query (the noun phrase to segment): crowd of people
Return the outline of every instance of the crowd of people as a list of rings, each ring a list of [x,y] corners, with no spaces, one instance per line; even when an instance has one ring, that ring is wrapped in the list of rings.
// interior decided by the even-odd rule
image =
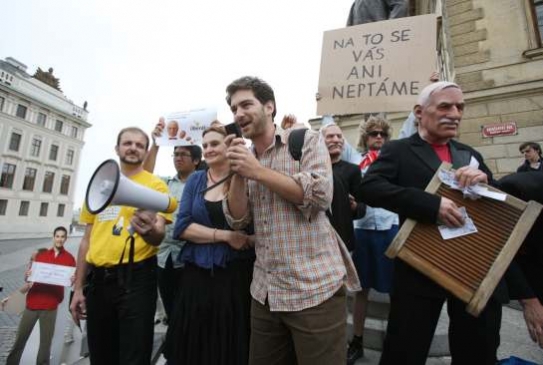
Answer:
[[[533,141],[519,146],[526,160],[517,173],[496,181],[478,151],[455,140],[465,107],[461,88],[453,82],[437,81],[423,89],[413,109],[415,132],[393,141],[391,124],[380,115],[371,115],[360,124],[358,152],[352,152],[339,125],[329,122],[318,132],[307,129],[290,114],[284,118],[281,129],[273,123],[277,113],[273,88],[257,77],[241,77],[227,86],[227,102],[243,137],[228,135],[223,124],[216,121],[202,133],[202,146],[176,146],[172,154],[175,176],[163,178],[153,175],[159,148],[154,139],[167,127],[161,117],[150,136],[135,126],[119,131],[116,148],[122,174],[132,181],[180,200],[175,214],[114,205],[95,215],[84,206],[80,218],[87,226],[80,244],[70,309],[75,323],[86,318],[90,359],[92,364],[149,364],[152,355],[157,291],[164,306],[167,331],[162,353],[168,364],[351,364],[364,355],[364,326],[370,290],[390,294],[390,313],[380,364],[425,364],[442,305],[448,303],[450,348],[453,364],[496,364],[502,305],[513,298],[522,304],[529,336],[543,348],[543,253],[540,242],[543,217],[539,218],[480,316],[468,314],[466,304],[403,261],[386,259],[384,252],[406,219],[458,228],[464,224],[464,217],[453,200],[423,191],[442,162],[451,162],[461,187],[486,182],[522,199],[542,202],[541,146]],[[57,306],[63,299],[64,287],[28,282],[20,291],[28,294],[18,334],[7,364],[18,364],[35,322],[39,320],[41,337],[37,363],[48,364]],[[77,262],[63,247],[68,231],[60,226],[53,231],[53,248],[36,253],[34,261],[72,266]],[[346,339],[346,291],[354,292],[352,340]],[[478,160],[478,168],[469,163]]]
[[[369,293],[373,290],[390,295],[390,312],[380,365],[425,364],[441,310],[445,302],[450,321],[449,339],[452,364],[496,364],[503,303],[516,298],[522,305],[529,337],[543,349],[543,214],[538,219],[479,317],[467,313],[465,303],[403,261],[388,259],[384,253],[408,217],[422,223],[460,227],[466,220],[454,201],[424,191],[442,162],[452,163],[459,186],[487,183],[524,200],[543,201],[543,164],[540,144],[526,141],[518,148],[526,159],[516,173],[496,181],[479,151],[456,141],[465,106],[462,89],[453,82],[439,81],[436,72],[430,78],[433,83],[423,89],[397,140],[392,140],[392,128],[383,113],[369,115],[360,124],[357,150],[348,144],[339,125],[329,116],[319,132],[311,130],[288,114],[278,128],[274,123],[277,112],[273,88],[257,77],[240,77],[226,87],[226,101],[243,137],[229,134],[218,120],[202,133],[202,145],[178,146],[173,149],[174,176],[161,178],[153,174],[159,150],[156,140],[166,131],[169,139],[178,139],[179,124],[159,119],[150,136],[137,126],[121,129],[115,148],[122,174],[129,180],[178,199],[180,205],[172,214],[113,204],[95,215],[84,205],[80,219],[86,226],[76,260],[63,248],[68,233],[64,227],[54,229],[53,248],[36,253],[34,261],[77,267],[70,306],[74,322],[86,319],[90,362],[101,365],[143,365],[151,362],[158,293],[164,308],[164,324],[168,326],[162,353],[168,364],[231,365],[260,364],[353,364],[364,355],[364,331]],[[37,364],[48,364],[57,306],[63,299],[63,287],[29,282],[19,292],[26,293],[26,305],[7,364],[18,364],[35,322],[40,321],[40,345]],[[407,16],[406,0],[355,0],[349,15],[348,26]],[[347,340],[346,292],[353,292],[353,337]]]
[[[203,132],[203,146],[177,146],[172,154],[176,175],[162,179],[152,175],[159,148],[141,129],[132,127],[120,130],[116,148],[123,175],[154,190],[175,195],[181,203],[173,215],[114,205],[95,216],[84,209],[80,219],[88,225],[79,250],[73,300],[70,305],[75,321],[86,318],[91,364],[149,364],[158,287],[165,309],[168,327],[163,354],[169,364],[352,364],[363,355],[364,323],[370,289],[390,294],[391,307],[381,364],[425,364],[441,307],[446,301],[450,320],[449,338],[453,364],[495,364],[498,345],[502,304],[513,296],[523,304],[530,336],[543,347],[543,309],[541,305],[540,246],[529,242],[524,249],[533,253],[513,263],[521,268],[506,276],[478,318],[466,312],[466,304],[405,263],[388,259],[383,254],[406,217],[427,223],[461,226],[464,218],[453,201],[423,191],[442,161],[451,162],[456,169],[456,178],[464,187],[481,182],[501,186],[518,196],[515,181],[495,181],[479,152],[454,140],[465,108],[461,87],[451,82],[436,82],[423,89],[414,108],[417,132],[407,138],[391,141],[392,129],[386,119],[376,115],[361,123],[358,163],[341,160],[346,142],[340,127],[334,123],[323,126],[320,132],[309,130],[288,115],[281,129],[273,124],[276,114],[274,90],[260,78],[242,77],[227,86],[227,102],[244,138],[228,135],[222,123],[215,122]],[[349,342],[346,337],[346,291],[355,292],[353,312],[354,336]],[[540,192],[523,186],[524,198],[541,199]],[[161,118],[152,132],[153,141],[166,126]],[[467,166],[473,157],[480,163],[478,168]],[[537,231],[526,240],[537,241]],[[536,171],[519,174],[541,174]]]

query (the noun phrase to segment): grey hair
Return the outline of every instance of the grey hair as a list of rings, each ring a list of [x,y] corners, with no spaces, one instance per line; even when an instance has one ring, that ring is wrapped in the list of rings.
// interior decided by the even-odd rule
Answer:
[[[320,130],[320,131],[323,137],[325,135],[325,131],[330,127],[335,126],[339,128],[341,130],[340,126],[333,122],[328,124],[327,124],[321,127]]]
[[[418,97],[416,105],[425,106],[427,105],[432,94],[448,88],[456,88],[460,89],[459,85],[453,82],[445,81],[437,81],[439,82],[432,83],[425,87],[421,92]]]

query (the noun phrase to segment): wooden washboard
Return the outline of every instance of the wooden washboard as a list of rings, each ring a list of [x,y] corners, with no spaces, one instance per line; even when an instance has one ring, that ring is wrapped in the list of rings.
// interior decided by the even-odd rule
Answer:
[[[459,207],[464,206],[477,228],[477,233],[446,240],[442,239],[436,224],[423,224],[410,219],[406,220],[385,254],[391,258],[398,257],[439,284],[467,304],[466,310],[476,317],[483,309],[538,216],[543,206],[533,200],[527,203],[508,194],[505,202],[482,197],[478,200],[464,199],[462,191],[452,189],[440,182],[437,171],[425,191],[452,199]],[[444,162],[439,169],[451,170],[451,165]],[[493,191],[500,191],[487,185],[483,185]]]

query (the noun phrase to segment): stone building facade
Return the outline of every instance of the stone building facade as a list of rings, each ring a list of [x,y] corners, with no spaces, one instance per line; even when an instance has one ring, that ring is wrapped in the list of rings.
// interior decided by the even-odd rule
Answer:
[[[85,130],[91,126],[86,120],[88,115],[86,108],[77,106],[62,93],[58,86],[58,79],[53,76],[52,71],[44,72],[39,69],[34,76],[29,75],[24,64],[12,58],[8,58],[0,63],[0,239],[39,237],[49,237],[54,227],[61,225],[68,227],[72,220],[72,216],[77,173],[84,139]]]
[[[466,109],[460,130],[459,140],[474,147],[482,153],[488,165],[498,177],[514,172],[524,160],[518,149],[520,143],[527,141],[543,142],[543,0],[410,0],[410,10],[412,15],[435,13],[441,16],[438,45],[442,78],[460,83],[465,95]],[[342,128],[351,143],[356,143],[360,116],[337,116],[336,121]],[[483,137],[483,126],[502,125],[506,123],[516,126],[516,134],[504,136]],[[408,112],[387,114],[397,135]],[[310,122],[314,128],[320,125],[320,118]]]

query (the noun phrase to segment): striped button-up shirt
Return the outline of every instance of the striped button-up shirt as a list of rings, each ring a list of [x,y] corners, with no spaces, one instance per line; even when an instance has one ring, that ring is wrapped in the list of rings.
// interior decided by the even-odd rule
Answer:
[[[266,297],[271,311],[296,311],[316,306],[328,299],[345,284],[349,290],[359,290],[360,286],[354,265],[345,246],[331,225],[325,214],[331,203],[333,194],[332,169],[328,152],[318,133],[311,131],[307,131],[302,151],[301,161],[295,161],[290,154],[288,148],[288,139],[289,131],[281,132],[276,131],[274,142],[258,158],[261,165],[292,177],[304,190],[304,198],[301,205],[297,205],[284,199],[264,186],[252,180],[248,181],[249,206],[247,215],[239,220],[235,220],[229,215],[227,204],[224,205],[225,213],[231,226],[236,229],[241,228],[253,218],[256,237],[256,259],[251,287],[251,293],[254,299],[265,305]]]

